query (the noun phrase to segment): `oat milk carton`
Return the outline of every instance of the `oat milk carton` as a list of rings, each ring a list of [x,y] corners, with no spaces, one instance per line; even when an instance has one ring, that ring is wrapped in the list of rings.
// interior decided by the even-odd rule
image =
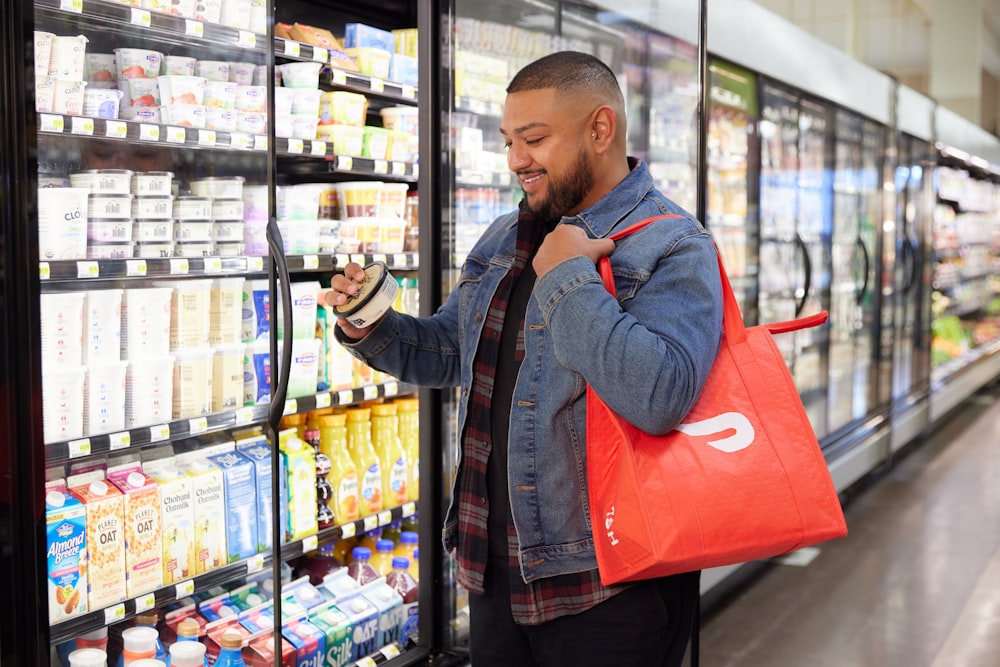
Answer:
[[[394,642],[399,642],[402,625],[406,617],[402,598],[397,591],[387,585],[384,576],[362,587],[361,594],[377,608],[379,613],[378,628],[378,646],[382,647]]]
[[[295,667],[324,667],[326,650],[325,644],[326,636],[324,632],[305,618],[300,618],[289,621],[282,628],[282,636],[291,643],[295,650],[296,660]]]
[[[272,522],[273,518],[271,498],[272,494],[272,461],[271,450],[266,438],[262,433],[256,432],[236,436],[236,449],[255,465],[256,494],[257,552],[265,552],[271,549],[273,530]],[[280,503],[279,514],[281,525],[285,526],[286,512],[284,476],[280,480]]]
[[[194,457],[185,459],[182,469],[188,476],[191,485],[194,502],[194,515],[195,575],[201,574],[227,564],[226,527],[226,509],[223,473],[219,468],[204,458]]]
[[[126,565],[124,496],[116,486],[102,479],[92,479],[93,475],[87,475],[76,481],[70,477],[70,491],[86,508],[88,554],[88,601],[90,609],[94,610],[120,603],[126,599],[126,584],[125,579]]]
[[[160,500],[163,570],[163,585],[169,585],[189,578],[195,575],[194,512],[194,499],[190,479],[185,473],[175,467],[171,458],[144,465],[145,471],[158,483],[160,490]]]
[[[338,601],[336,605],[350,620],[353,625],[351,662],[360,660],[375,652],[379,647],[379,609],[362,595],[357,594],[346,599]]]
[[[309,615],[309,620],[326,634],[326,645],[325,664],[329,667],[345,667],[351,663],[353,643],[352,641],[353,627],[349,618],[334,603],[330,602],[310,610]]]
[[[54,624],[87,612],[88,606],[86,562],[87,553],[86,512],[84,505],[75,497],[67,492],[64,483],[46,484],[47,581],[50,624]]]
[[[161,588],[163,581],[159,488],[155,481],[143,472],[137,463],[118,468],[108,469],[108,479],[124,494],[126,565],[126,596],[132,597]]]
[[[236,450],[208,457],[208,460],[218,467],[223,475],[226,504],[226,538],[228,562],[232,563],[254,555],[258,550],[257,489],[254,463]]]

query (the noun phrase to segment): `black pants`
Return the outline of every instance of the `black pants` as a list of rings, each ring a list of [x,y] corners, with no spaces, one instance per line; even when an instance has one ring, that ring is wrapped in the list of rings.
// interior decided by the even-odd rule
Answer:
[[[484,595],[470,594],[471,667],[551,667],[566,666],[680,667],[691,633],[699,592],[699,573],[690,573],[634,583],[625,591],[582,613],[561,617],[537,626],[517,626],[511,616],[508,571],[491,568],[487,569]]]

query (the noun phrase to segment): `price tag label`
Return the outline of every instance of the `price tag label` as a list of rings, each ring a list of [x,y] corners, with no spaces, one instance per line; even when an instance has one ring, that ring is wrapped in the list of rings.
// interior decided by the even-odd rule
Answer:
[[[283,415],[297,414],[298,410],[297,400],[294,398],[286,400],[283,412]]]
[[[143,9],[133,8],[131,10],[131,17],[130,22],[134,25],[148,28],[151,24],[151,15],[149,11]]]
[[[68,450],[69,458],[76,458],[91,455],[91,443],[88,437],[68,442]]]
[[[301,44],[298,42],[290,40],[284,40],[284,47],[283,51],[285,56],[296,58],[300,57],[301,53]]]
[[[401,92],[402,96],[407,98],[414,99],[416,96],[416,90],[414,87],[407,85],[403,85],[401,88]]]
[[[342,155],[337,157],[337,169],[342,170],[349,171],[353,169],[353,160],[351,156],[344,156]]]
[[[316,255],[302,255],[303,269],[306,270],[315,270],[319,268],[319,257]]]
[[[365,254],[353,254],[350,256],[350,260],[361,265],[365,264]]]
[[[312,60],[324,63],[328,61],[329,57],[327,49],[314,46]]]
[[[290,138],[287,141],[288,148],[287,149],[289,153],[294,154],[302,154],[304,150],[304,143],[302,139]]]
[[[94,133],[94,119],[89,117],[79,116],[73,116],[71,120],[71,133],[77,135],[92,136]]]
[[[326,142],[322,141],[311,141],[311,154],[314,156],[325,156],[327,152],[327,146]]]
[[[205,432],[208,428],[207,417],[197,417],[189,420],[189,431],[191,435],[199,434]]]
[[[120,432],[109,435],[110,450],[114,451],[122,449],[129,448],[131,444],[131,436],[130,432]]]
[[[415,179],[419,177],[419,165],[417,164],[413,164],[412,167],[412,175]]]
[[[264,262],[263,257],[256,256],[248,258],[248,270],[254,272],[259,272],[263,270],[264,266]]]
[[[354,663],[356,667],[376,667],[377,663],[374,659],[369,656],[366,656]]]
[[[166,141],[170,143],[184,143],[186,140],[186,131],[183,127],[173,126],[167,126],[166,131]]]
[[[201,38],[204,36],[204,25],[201,21],[189,20],[185,20],[185,35]]]
[[[257,40],[255,33],[243,30],[239,30],[238,45],[245,48],[255,48]]]
[[[387,263],[387,255],[379,253],[372,254],[372,262],[378,262]]]
[[[39,276],[40,280],[49,280],[51,276],[51,271],[50,266],[48,262],[41,262],[39,265]]]
[[[204,257],[204,272],[207,274],[211,274],[220,273],[222,270],[222,260],[219,256]]]
[[[339,391],[337,396],[338,400],[338,405],[345,405],[353,403],[353,390],[349,389]]]
[[[316,395],[316,409],[323,409],[332,406],[332,399],[331,394],[327,393],[321,393]]]
[[[416,503],[413,501],[409,501],[402,506],[402,516],[405,517],[411,516],[416,513]]]
[[[64,116],[59,115],[45,114],[41,114],[40,119],[40,127],[41,131],[46,132],[60,133],[64,132],[65,126]]]
[[[110,138],[123,139],[127,138],[127,123],[120,121],[107,120],[105,123],[105,137]]]
[[[174,258],[170,260],[170,275],[187,275],[189,272],[189,262],[187,258]]]
[[[184,580],[186,581],[178,582],[175,586],[175,598],[180,599],[192,595],[195,589],[194,580]]]
[[[394,644],[389,644],[389,645],[382,647],[379,652],[386,658],[390,660],[399,656],[401,653],[398,647]]]
[[[254,412],[252,407],[243,407],[245,408],[240,408],[235,411],[235,421],[237,425],[244,425],[252,422],[253,420]]]
[[[250,557],[247,562],[247,573],[254,573],[260,571],[264,568],[264,554],[256,554]]]
[[[234,133],[230,135],[230,146],[235,149],[245,150],[250,148],[251,144],[249,135]]]
[[[370,82],[371,90],[377,93],[383,93],[385,88],[385,84],[383,80],[378,78],[373,77]]]
[[[332,82],[337,85],[346,85],[347,81],[347,77],[346,73],[340,70],[332,70],[331,77]]]
[[[98,278],[100,275],[100,270],[98,262],[90,261],[83,261],[81,262],[77,262],[77,272],[78,278],[84,279],[89,278]]]
[[[60,9],[64,11],[68,11],[78,13],[82,13],[83,4],[83,0],[61,0],[60,5]]]
[[[388,162],[384,160],[377,159],[374,161],[374,165],[373,169],[376,174],[387,174],[389,169]]]
[[[390,381],[383,385],[384,389],[384,393],[385,397],[393,397],[399,394],[399,390],[398,383],[394,381]]]
[[[154,608],[156,603],[155,596],[152,592],[135,598],[135,612],[138,613]]]
[[[170,438],[170,428],[168,424],[153,425],[149,429],[149,438],[151,443],[167,440]]]
[[[159,141],[160,135],[160,128],[158,125],[140,124],[140,140],[145,141],[155,142]]]
[[[397,253],[392,256],[393,262],[393,266],[402,268],[408,266],[408,256],[404,253]]]
[[[356,534],[356,524],[352,522],[342,526],[341,535],[343,539],[348,539],[354,537]]]
[[[261,135],[255,135],[253,139],[253,144],[254,150],[267,151],[268,149],[268,137]]]
[[[364,400],[372,400],[378,397],[379,391],[377,386],[373,385],[367,385],[363,387],[363,394]]]
[[[384,510],[378,513],[378,521],[380,526],[385,526],[392,522],[392,514],[391,510]]]
[[[215,130],[207,129],[199,129],[198,134],[198,145],[205,147],[214,147],[217,143],[217,136]]]
[[[348,255],[344,254],[336,254],[334,257],[336,266],[341,267],[345,266],[350,260]]]
[[[147,275],[147,264],[145,260],[126,260],[126,275],[132,277],[143,277]]]
[[[406,172],[406,163],[404,162],[394,161],[392,164],[392,172],[394,176],[405,176]]]
[[[371,515],[364,518],[363,522],[364,532],[369,532],[377,528],[379,524],[378,515]]]
[[[105,625],[110,625],[125,619],[126,611],[124,603],[120,603],[112,607],[105,608],[104,612],[105,618]]]
[[[318,536],[314,535],[305,537],[302,541],[303,553],[309,553],[316,550],[318,547]]]

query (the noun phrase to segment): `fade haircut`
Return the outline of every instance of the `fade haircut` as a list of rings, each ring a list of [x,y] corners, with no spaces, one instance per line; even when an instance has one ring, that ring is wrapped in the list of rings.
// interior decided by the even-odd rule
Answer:
[[[562,92],[595,94],[609,104],[619,109],[623,109],[623,98],[617,78],[611,69],[596,57],[585,53],[572,51],[562,51],[545,56],[527,65],[516,74],[507,88],[507,94],[551,88]]]

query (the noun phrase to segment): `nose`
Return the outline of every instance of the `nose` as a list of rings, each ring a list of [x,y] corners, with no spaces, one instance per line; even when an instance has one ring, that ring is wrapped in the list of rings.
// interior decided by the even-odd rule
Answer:
[[[507,156],[508,168],[512,171],[517,171],[524,168],[530,164],[530,159],[525,152],[519,149],[516,144],[511,144],[508,149]]]

